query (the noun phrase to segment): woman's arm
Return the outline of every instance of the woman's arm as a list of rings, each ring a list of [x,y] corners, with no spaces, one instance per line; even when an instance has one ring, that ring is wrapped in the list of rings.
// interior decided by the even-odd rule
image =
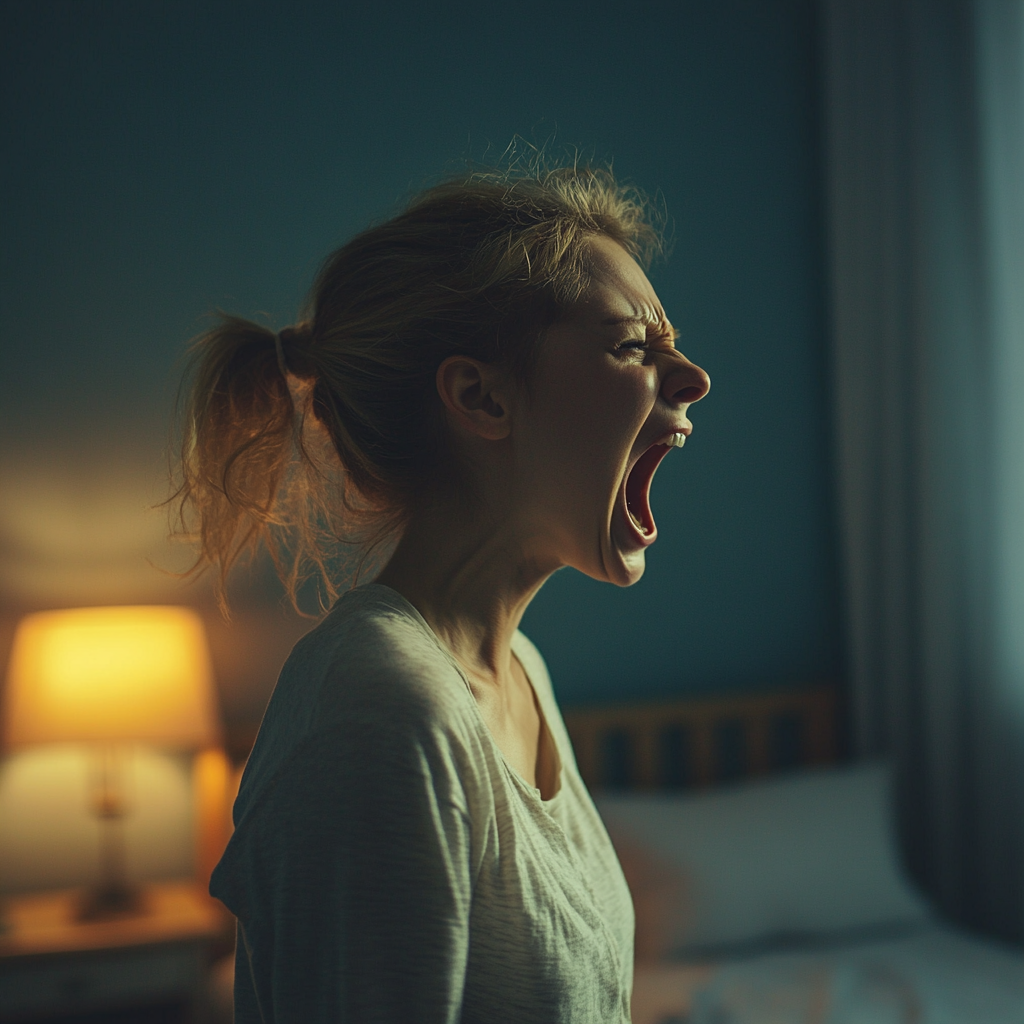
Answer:
[[[450,753],[431,735],[403,736],[400,725],[355,720],[311,737],[296,751],[241,824],[214,879],[214,889],[240,917],[240,943],[236,984],[239,1018],[248,1004],[266,1024],[357,1021],[396,1024],[445,1024],[459,1020],[467,954],[471,883],[470,830],[465,800]]]

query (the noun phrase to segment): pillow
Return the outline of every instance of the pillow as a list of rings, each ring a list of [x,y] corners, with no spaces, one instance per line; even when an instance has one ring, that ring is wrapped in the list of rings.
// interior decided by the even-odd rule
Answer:
[[[694,795],[599,795],[595,801],[618,852],[633,895],[637,913],[637,957],[641,959],[708,954],[787,939],[820,938],[919,924],[931,918],[927,905],[906,883],[899,866],[892,825],[889,774],[885,763],[866,763],[838,769],[815,770]]]

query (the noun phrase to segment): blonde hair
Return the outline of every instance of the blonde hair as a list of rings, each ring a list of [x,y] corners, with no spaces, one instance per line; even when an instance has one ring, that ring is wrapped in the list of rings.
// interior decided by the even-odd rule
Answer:
[[[663,245],[649,203],[636,190],[618,183],[609,169],[574,166],[545,169],[476,171],[423,191],[394,219],[361,233],[328,257],[315,280],[302,321],[279,334],[240,317],[219,313],[217,325],[194,340],[182,393],[183,419],[179,485],[172,499],[180,515],[180,530],[198,542],[198,555],[189,575],[215,566],[217,595],[224,608],[227,574],[239,558],[267,549],[295,604],[299,587],[308,576],[319,577],[328,600],[339,594],[338,551],[345,545],[365,556],[399,534],[418,498],[454,482],[457,475],[446,445],[441,403],[435,388],[436,367],[456,353],[507,367],[527,387],[536,346],[544,331],[578,301],[588,286],[587,237],[598,233],[612,238],[646,266]]]

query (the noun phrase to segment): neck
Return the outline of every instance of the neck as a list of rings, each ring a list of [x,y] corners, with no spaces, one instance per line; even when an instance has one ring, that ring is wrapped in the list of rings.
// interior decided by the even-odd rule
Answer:
[[[528,605],[557,565],[544,566],[532,551],[527,531],[517,529],[511,518],[451,502],[415,514],[376,582],[389,586],[411,602],[470,675],[487,682],[503,683],[511,670],[511,640]]]

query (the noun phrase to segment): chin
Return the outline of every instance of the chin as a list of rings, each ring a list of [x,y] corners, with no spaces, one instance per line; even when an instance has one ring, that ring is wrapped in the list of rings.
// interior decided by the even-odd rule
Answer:
[[[590,577],[625,588],[631,586],[638,582],[644,574],[646,566],[645,553],[643,549],[624,553],[613,548],[603,554],[601,572],[587,572]]]
[[[657,536],[652,517],[648,516],[650,527],[643,533],[633,525],[627,515],[625,502],[621,502],[611,510],[605,535],[600,546],[600,574],[587,573],[621,587],[631,586],[640,580],[646,569],[646,550],[655,540]]]
[[[613,581],[618,585],[624,587],[631,586],[639,581],[644,574],[646,567],[645,552],[640,551],[623,560],[623,564],[624,572],[621,579],[617,579]]]

